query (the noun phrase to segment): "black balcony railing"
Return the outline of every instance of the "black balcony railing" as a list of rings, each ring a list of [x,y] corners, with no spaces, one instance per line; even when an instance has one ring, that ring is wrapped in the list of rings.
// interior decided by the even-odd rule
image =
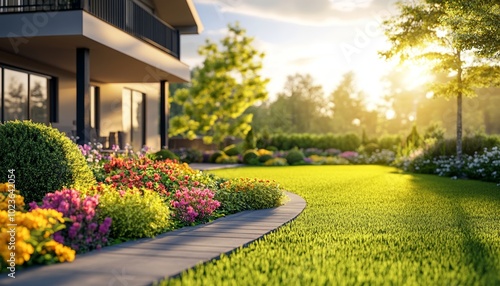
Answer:
[[[180,35],[179,31],[169,25],[136,3],[132,0],[14,0],[0,0],[0,13],[47,12],[71,10],[84,10],[100,19],[105,21],[130,34],[162,49],[178,59],[180,58]]]

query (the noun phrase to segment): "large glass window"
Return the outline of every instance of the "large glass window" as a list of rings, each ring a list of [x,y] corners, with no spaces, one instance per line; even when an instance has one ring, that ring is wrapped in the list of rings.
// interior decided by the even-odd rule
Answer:
[[[28,74],[25,73],[7,69],[4,69],[4,121],[17,120],[24,120],[29,118],[28,103]]]
[[[39,76],[34,75],[30,75],[30,105],[29,103],[30,111],[30,117],[34,122],[49,123],[48,92],[48,82],[47,78]]]
[[[38,75],[23,71],[0,67],[0,121],[21,120],[26,120],[30,119],[35,122],[49,124],[49,94],[50,78],[44,76]]]
[[[127,138],[134,151],[138,151],[142,148],[145,143],[145,94],[134,90],[127,89],[123,89],[122,96],[122,108],[123,128]]]

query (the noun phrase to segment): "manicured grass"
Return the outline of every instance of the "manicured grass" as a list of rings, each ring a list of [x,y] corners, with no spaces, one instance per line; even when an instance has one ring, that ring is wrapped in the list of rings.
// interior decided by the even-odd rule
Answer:
[[[404,285],[500,285],[500,188],[494,184],[474,181],[457,181],[436,176],[400,174],[397,169],[377,166],[302,166],[304,167],[240,168],[213,172],[224,177],[256,177],[276,180],[289,190],[302,196],[308,204],[305,210],[296,220],[246,247],[218,260],[185,272],[178,278],[164,281],[161,285]]]

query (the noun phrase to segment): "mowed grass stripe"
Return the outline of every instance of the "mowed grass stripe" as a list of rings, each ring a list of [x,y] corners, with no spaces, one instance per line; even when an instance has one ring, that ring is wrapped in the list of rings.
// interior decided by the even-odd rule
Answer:
[[[250,245],[218,260],[187,271],[178,278],[164,281],[161,285],[356,285],[360,284],[379,285],[500,285],[500,188],[494,184],[472,181],[458,181],[434,176],[402,174],[393,168],[377,166],[303,166],[299,167],[243,168],[215,171],[217,175],[225,177],[253,177],[277,180],[285,188],[304,197],[309,205],[296,220]]]

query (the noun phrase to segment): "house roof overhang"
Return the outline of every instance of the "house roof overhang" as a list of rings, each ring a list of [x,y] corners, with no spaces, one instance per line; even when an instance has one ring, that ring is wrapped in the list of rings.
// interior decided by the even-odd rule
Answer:
[[[171,82],[186,82],[190,80],[190,74],[189,67],[173,56],[164,51],[125,32],[83,11],[67,11],[59,12],[44,25],[38,27],[34,26],[35,30],[28,30],[24,19],[31,19],[29,14],[9,14],[0,16],[0,27],[6,27],[0,30],[0,50],[31,60],[70,72],[76,73],[76,48],[89,48],[90,58],[90,76],[93,81],[108,83],[126,82],[139,83],[158,82],[164,80]],[[26,31],[34,32],[28,35]]]
[[[203,30],[203,25],[198,14],[194,4],[192,0],[153,0],[156,7],[156,11],[158,16],[163,20],[180,31],[182,35],[183,34],[200,34]]]

